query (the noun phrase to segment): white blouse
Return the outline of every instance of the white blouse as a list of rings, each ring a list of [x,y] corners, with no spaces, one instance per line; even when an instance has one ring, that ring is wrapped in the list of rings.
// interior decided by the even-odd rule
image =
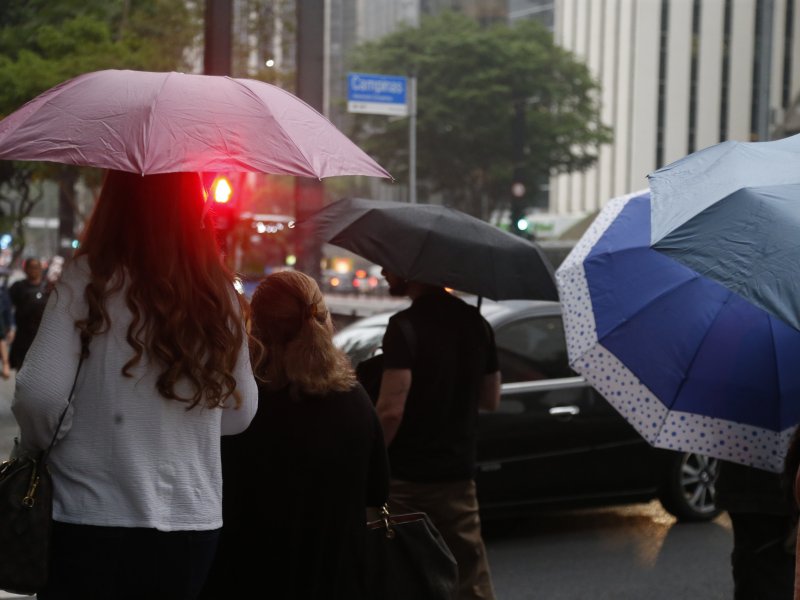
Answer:
[[[220,436],[245,431],[257,409],[257,389],[251,368],[246,338],[239,350],[234,375],[242,406],[210,409],[199,406],[187,411],[187,403],[162,398],[155,387],[158,370],[147,367],[147,352],[132,370],[133,377],[122,376],[122,367],[134,354],[125,337],[132,317],[125,304],[125,288],[106,299],[111,330],[92,338],[89,357],[83,364],[73,400],[49,459],[54,483],[53,519],[65,523],[111,526],[153,528],[164,531],[217,529],[222,526]],[[38,333],[17,376],[12,409],[20,427],[23,448],[47,448],[71,390],[79,360],[80,340],[75,321],[88,315],[84,291],[90,275],[85,256],[68,265],[50,297]],[[190,389],[188,382],[179,382],[175,391],[186,397]]]

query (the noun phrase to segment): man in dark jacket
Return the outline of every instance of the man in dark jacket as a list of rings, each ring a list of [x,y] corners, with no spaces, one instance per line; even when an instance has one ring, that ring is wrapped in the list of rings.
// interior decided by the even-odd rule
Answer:
[[[495,598],[481,532],[474,478],[476,425],[479,409],[495,410],[499,404],[500,377],[492,329],[476,309],[439,287],[405,280],[383,269],[392,295],[406,295],[412,299],[411,307],[391,317],[383,341],[384,368],[377,408],[388,450],[392,476],[389,503],[391,512],[425,512],[431,517],[457,561],[459,572],[459,599]]]

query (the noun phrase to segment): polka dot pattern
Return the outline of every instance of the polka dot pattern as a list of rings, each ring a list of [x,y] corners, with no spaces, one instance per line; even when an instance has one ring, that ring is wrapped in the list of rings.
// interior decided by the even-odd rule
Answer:
[[[782,471],[784,459],[794,428],[793,426],[779,433],[769,430],[715,418],[675,411],[670,412],[654,444],[659,447],[676,450],[689,451],[777,472]]]
[[[655,446],[660,430],[668,416],[668,410],[636,376],[632,373],[613,354],[598,344],[573,364],[573,368],[584,376],[595,389],[649,442]]]
[[[650,443],[657,447],[701,454],[775,471],[782,470],[784,456],[794,428],[792,427],[778,433],[760,428],[715,418],[670,410],[614,355],[598,342],[591,300],[583,262],[631,198],[640,196],[643,192],[637,192],[608,202],[588,230],[555,273],[561,302],[569,358],[572,368],[579,373]]]
[[[562,312],[568,350],[568,354],[571,360],[575,360],[598,343],[588,284],[584,270],[583,262],[595,244],[614,220],[627,202],[628,196],[611,200],[600,213],[587,231],[570,253],[556,272],[556,280],[562,307]]]

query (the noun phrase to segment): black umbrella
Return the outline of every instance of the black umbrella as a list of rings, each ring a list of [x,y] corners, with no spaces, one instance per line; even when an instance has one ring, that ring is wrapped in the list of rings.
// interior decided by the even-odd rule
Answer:
[[[442,286],[496,300],[507,299],[533,299],[558,300],[552,267],[538,245],[504,231],[486,222],[459,211],[439,205],[406,203],[347,198],[328,205],[298,225],[300,234],[314,235],[319,239],[349,250],[406,279]]]

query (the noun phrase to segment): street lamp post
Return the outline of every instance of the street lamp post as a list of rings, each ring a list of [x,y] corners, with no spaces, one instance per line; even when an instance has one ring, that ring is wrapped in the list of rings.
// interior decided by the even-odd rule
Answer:
[[[409,202],[413,204],[417,202],[417,188],[416,165],[417,141],[416,137],[417,119],[417,79],[415,75],[409,76],[409,179]]]

